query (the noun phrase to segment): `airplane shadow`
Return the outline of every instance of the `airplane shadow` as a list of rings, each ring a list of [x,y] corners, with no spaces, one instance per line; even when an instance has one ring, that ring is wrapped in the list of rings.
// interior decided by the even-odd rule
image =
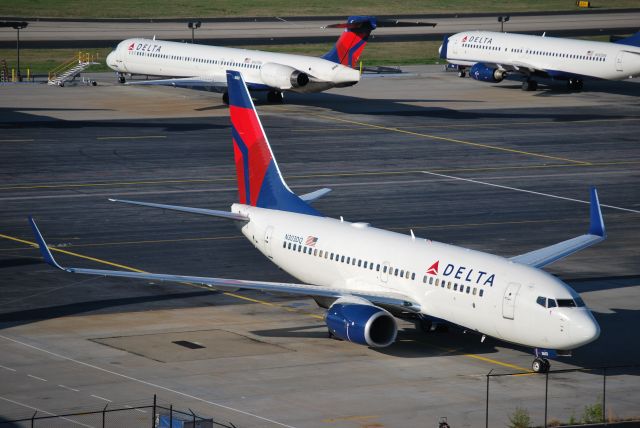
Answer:
[[[144,120],[121,120],[65,120],[34,114],[39,111],[74,111],[78,109],[24,108],[17,109],[7,108],[0,108],[0,130],[5,130],[26,128],[51,129],[83,129],[100,128],[104,129],[113,128],[140,130],[148,128],[169,133],[181,133],[185,132],[215,129],[229,129],[228,118],[223,117],[219,125],[209,118],[193,120],[187,118]],[[206,109],[226,109],[228,106],[213,106]],[[93,109],[93,111],[111,111],[102,109]],[[92,111],[92,109],[82,109],[82,111]]]
[[[544,79],[536,79],[539,84],[537,91],[535,92],[535,96],[540,97],[558,97],[567,96],[572,94],[589,93],[597,94],[597,93],[621,95],[636,96],[640,96],[640,85],[636,83],[625,81],[589,80],[584,80],[584,86],[582,90],[577,90],[569,89],[565,81]],[[521,81],[510,80],[493,85],[494,87],[511,90],[521,90]]]

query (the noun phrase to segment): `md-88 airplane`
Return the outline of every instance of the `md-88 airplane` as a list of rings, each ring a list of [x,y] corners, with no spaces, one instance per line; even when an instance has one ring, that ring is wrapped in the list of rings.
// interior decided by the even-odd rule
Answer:
[[[286,293],[311,297],[327,310],[325,320],[331,336],[370,347],[386,347],[395,342],[397,331],[396,318],[411,320],[425,330],[434,324],[451,323],[481,334],[537,349],[532,368],[536,373],[549,370],[549,358],[596,340],[600,332],[599,326],[579,295],[565,283],[539,268],[603,240],[605,231],[596,190],[591,191],[591,224],[587,234],[518,256],[507,258],[428,240],[375,228],[366,223],[356,223],[326,217],[310,204],[330,190],[322,189],[300,196],[293,193],[283,179],[241,73],[228,70],[227,79],[229,92],[232,139],[237,175],[239,201],[225,211],[122,200],[113,201],[228,219],[238,224],[244,236],[273,263],[297,279],[302,283],[280,283],[246,280],[63,267],[55,261],[33,219],[29,219],[43,256],[49,264],[70,273],[194,283],[217,289],[246,289]]]
[[[536,77],[565,81],[570,89],[581,90],[585,79],[622,80],[640,75],[640,33],[613,43],[495,32],[481,31],[468,31],[445,37],[440,49],[440,57],[459,67],[459,76],[464,78],[468,70],[470,76],[476,80],[497,83],[512,75],[522,79],[522,90],[533,91],[537,89]]]
[[[223,93],[223,101],[228,104],[226,70],[235,70],[242,73],[249,88],[254,91],[267,91],[268,102],[282,102],[284,91],[307,93],[321,92],[336,87],[352,86],[359,82],[361,74],[356,68],[371,32],[378,27],[436,26],[432,23],[406,22],[391,20],[379,20],[372,16],[350,16],[345,23],[328,25],[324,28],[345,28],[333,48],[321,57],[202,45],[136,38],[124,40],[107,57],[106,62],[109,67],[117,72],[121,83],[125,83],[125,74],[164,76],[168,78],[157,80],[134,81],[128,84],[145,85],[163,85],[212,90]]]

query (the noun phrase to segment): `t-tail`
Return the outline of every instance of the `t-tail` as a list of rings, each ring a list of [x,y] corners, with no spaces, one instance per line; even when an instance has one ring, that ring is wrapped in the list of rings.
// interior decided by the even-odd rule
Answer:
[[[228,70],[227,75],[230,115],[232,126],[232,136],[238,186],[239,202],[243,204],[264,208],[321,216],[322,214],[309,205],[300,197],[293,193],[284,181],[253,103],[246,85],[240,72]]]
[[[328,25],[326,28],[345,28],[335,45],[329,52],[322,56],[324,59],[350,67],[357,67],[359,60],[368,40],[370,34],[377,26],[377,19],[372,16],[350,16],[345,23]]]

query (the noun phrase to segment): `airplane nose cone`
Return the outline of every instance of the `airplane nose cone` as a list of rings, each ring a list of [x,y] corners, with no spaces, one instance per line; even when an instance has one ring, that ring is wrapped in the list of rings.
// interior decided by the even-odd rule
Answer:
[[[597,322],[593,317],[591,313],[590,313],[571,326],[571,335],[576,347],[584,345],[597,339],[600,334],[600,328]]]
[[[106,65],[115,70],[119,70],[118,69],[116,61],[116,56],[115,51],[113,51],[109,53],[106,59]]]

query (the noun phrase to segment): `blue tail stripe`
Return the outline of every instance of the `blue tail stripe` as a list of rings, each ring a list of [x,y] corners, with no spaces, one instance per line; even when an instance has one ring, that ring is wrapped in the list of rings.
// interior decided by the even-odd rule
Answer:
[[[227,80],[229,99],[229,105],[244,108],[252,109],[253,105],[249,93],[246,89],[240,72],[232,70],[227,70]]]
[[[260,207],[280,210],[318,216],[322,216],[322,214],[306,203],[297,196],[284,187],[281,180],[273,160],[269,164],[262,184],[256,205]]]
[[[447,59],[447,52],[448,48],[449,36],[447,35],[445,35],[443,39],[443,43],[442,43],[440,51],[440,55],[439,55],[441,59]]]
[[[350,49],[349,48],[349,53],[348,64],[353,67],[356,64],[353,64],[353,55],[356,53],[360,46],[366,43],[368,38],[364,38],[361,40]]]
[[[232,124],[232,132],[233,138],[236,143],[238,148],[241,152],[243,157],[243,168],[246,200],[249,204],[251,200],[250,189],[249,164],[249,156],[248,149],[235,127]]]
[[[598,196],[596,188],[592,186],[591,190],[590,201],[590,226],[589,233],[593,235],[604,237],[605,235],[605,229]]]

